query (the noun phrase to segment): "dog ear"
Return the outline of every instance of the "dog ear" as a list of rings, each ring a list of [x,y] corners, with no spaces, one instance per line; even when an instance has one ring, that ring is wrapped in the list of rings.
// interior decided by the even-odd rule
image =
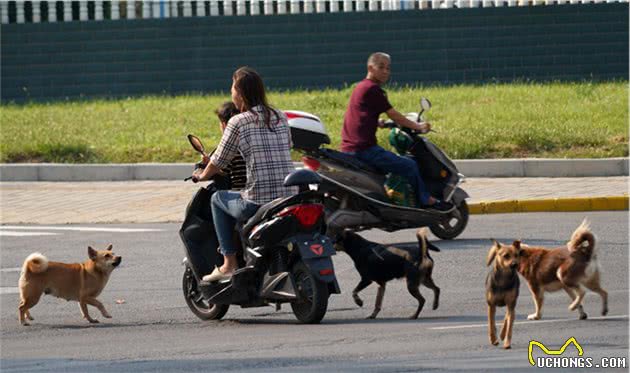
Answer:
[[[95,250],[90,246],[88,246],[88,255],[90,259],[96,259],[97,255],[97,251]]]
[[[110,243],[106,249],[108,251],[112,251],[113,245],[111,244]]]
[[[493,243],[493,245],[490,249],[488,253],[487,260],[487,266],[489,266],[493,261],[496,255],[496,252],[500,245],[496,240],[492,239]]]
[[[516,249],[518,256],[524,256],[525,254],[525,250],[524,252],[522,242],[519,240],[515,240],[512,245]]]
[[[339,230],[336,235],[336,241],[343,241],[349,238],[351,239],[354,232],[350,229],[346,228]]]
[[[333,244],[342,239],[342,235],[343,229],[338,228],[334,228],[329,226],[327,229],[326,234],[332,240]]]

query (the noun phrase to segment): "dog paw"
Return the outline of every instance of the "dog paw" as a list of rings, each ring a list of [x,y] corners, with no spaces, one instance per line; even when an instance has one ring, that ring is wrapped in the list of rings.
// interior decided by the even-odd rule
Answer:
[[[113,317],[109,314],[103,314],[104,317],[110,319]]]
[[[540,318],[540,316],[536,314],[532,314],[528,315],[527,319],[530,320],[539,320]]]
[[[503,348],[506,349],[511,349],[511,345],[509,344],[504,344]]]
[[[96,319],[88,319],[89,322],[95,324],[100,322]]]
[[[414,314],[410,316],[409,319],[413,320],[418,319],[418,315],[416,314]]]
[[[581,313],[579,316],[579,320],[586,320],[588,317],[589,316],[585,313]]]
[[[608,308],[604,308],[602,311],[601,315],[604,316],[606,316],[608,313]]]
[[[359,298],[358,297],[354,298],[355,305],[356,303],[359,307],[363,307],[363,301]]]
[[[376,317],[376,315],[374,314],[369,315],[366,319],[375,319]]]
[[[490,343],[495,346],[497,346],[499,343],[499,341],[497,340],[490,340]]]
[[[25,326],[30,326],[31,324],[25,321],[20,323],[22,324],[20,325]]]

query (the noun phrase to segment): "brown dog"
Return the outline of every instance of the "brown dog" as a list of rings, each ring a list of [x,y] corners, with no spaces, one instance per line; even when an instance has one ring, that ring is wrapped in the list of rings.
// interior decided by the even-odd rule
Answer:
[[[517,270],[521,253],[520,242],[516,241],[510,246],[501,244],[493,239],[493,245],[489,251],[487,258],[487,265],[489,266],[494,262],[492,269],[488,274],[486,278],[486,299],[488,306],[488,328],[490,343],[493,345],[498,345],[495,322],[496,307],[508,306],[500,334],[500,338],[504,343],[503,347],[507,349],[511,348],[511,342],[513,325],[515,317],[515,309],[519,292],[520,283]]]
[[[113,269],[121,263],[121,257],[113,255],[111,243],[106,250],[98,251],[88,246],[88,253],[89,259],[83,263],[68,264],[50,261],[40,253],[34,253],[28,256],[23,265],[19,281],[20,301],[18,308],[19,320],[22,325],[29,325],[27,320],[33,320],[28,310],[37,304],[42,294],[48,294],[68,300],[78,301],[83,317],[91,323],[99,322],[88,315],[87,304],[97,307],[104,317],[111,318],[110,314],[106,311],[102,303],[96,299],[105,286]]]
[[[606,315],[608,311],[607,292],[600,286],[600,270],[596,255],[595,244],[595,237],[589,228],[586,218],[574,232],[570,240],[565,247],[550,249],[521,245],[522,252],[519,268],[519,272],[527,281],[535,303],[535,313],[529,315],[528,320],[536,320],[541,318],[545,291],[553,292],[562,289],[566,291],[573,301],[569,306],[569,310],[578,310],[580,319],[586,319],[587,315],[584,311],[581,303],[585,294],[583,286],[599,294],[602,299],[602,315]]]

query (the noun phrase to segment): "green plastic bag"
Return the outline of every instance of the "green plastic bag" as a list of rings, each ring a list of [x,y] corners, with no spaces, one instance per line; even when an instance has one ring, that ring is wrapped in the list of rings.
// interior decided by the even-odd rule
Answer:
[[[391,146],[395,148],[397,152],[401,155],[405,155],[413,143],[413,139],[406,133],[398,128],[392,128],[389,135],[389,141]]]

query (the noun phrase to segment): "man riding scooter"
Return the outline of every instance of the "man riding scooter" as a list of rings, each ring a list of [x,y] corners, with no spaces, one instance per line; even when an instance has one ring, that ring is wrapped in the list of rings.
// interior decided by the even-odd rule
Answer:
[[[367,77],[357,84],[351,96],[344,118],[341,148],[342,152],[352,154],[361,161],[374,167],[383,173],[394,173],[405,177],[416,192],[420,207],[433,209],[446,212],[454,207],[451,203],[439,200],[430,195],[425,186],[416,162],[412,159],[400,156],[388,151],[377,145],[376,134],[377,128],[384,128],[384,123],[379,118],[380,113],[386,113],[389,118],[399,125],[426,134],[430,129],[430,124],[426,122],[419,123],[410,120],[393,108],[381,86],[389,80],[391,59],[389,55],[381,52],[370,54],[367,63]]]

